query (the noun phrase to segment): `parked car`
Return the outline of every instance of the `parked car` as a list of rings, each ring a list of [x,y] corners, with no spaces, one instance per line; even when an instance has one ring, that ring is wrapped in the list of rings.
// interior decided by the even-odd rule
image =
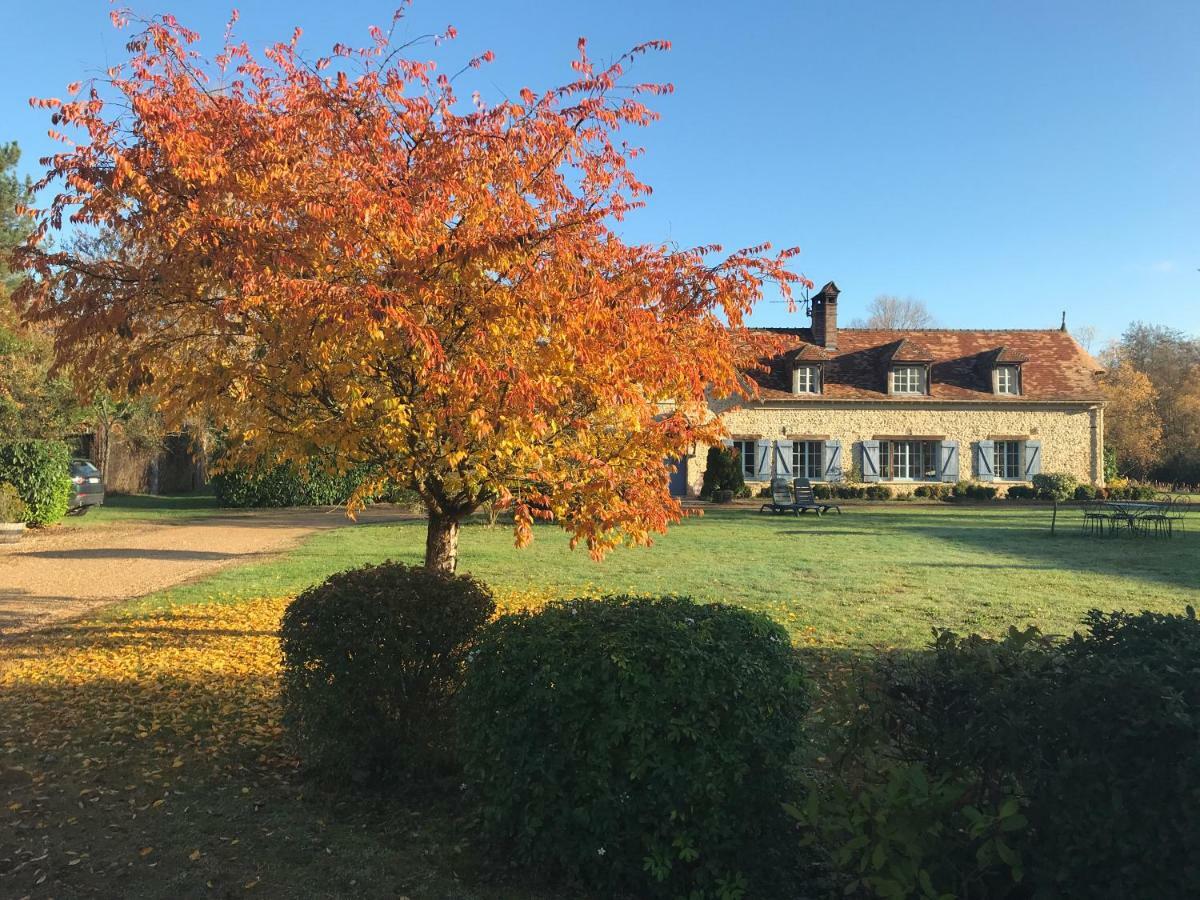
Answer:
[[[69,504],[69,515],[84,515],[90,507],[102,505],[105,498],[105,491],[101,472],[90,461],[83,459],[75,459],[70,462],[70,473],[73,489]]]

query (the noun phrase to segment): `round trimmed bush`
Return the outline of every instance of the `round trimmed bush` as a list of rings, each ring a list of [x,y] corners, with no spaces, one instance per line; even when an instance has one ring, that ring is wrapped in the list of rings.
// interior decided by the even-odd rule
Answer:
[[[285,610],[281,630],[284,721],[305,764],[325,773],[360,781],[389,779],[426,767],[444,769],[452,766],[452,703],[461,683],[465,656],[480,628],[495,614],[495,602],[489,590],[474,579],[389,562],[341,572],[300,594]]]
[[[43,526],[56,522],[65,516],[68,509],[72,488],[69,471],[70,453],[66,443],[54,440],[21,440],[0,444],[0,481],[12,484],[26,506],[25,521],[32,526]]]
[[[868,500],[878,501],[881,500],[889,500],[893,498],[893,493],[892,488],[886,485],[872,484],[865,489],[865,495]]]
[[[1033,476],[1031,480],[1033,486],[1041,499],[1049,499],[1063,502],[1073,498],[1076,489],[1079,485],[1077,477],[1067,473],[1042,473]]]
[[[795,864],[795,836],[780,805],[789,792],[788,763],[799,742],[807,701],[799,661],[785,631],[763,615],[720,605],[697,605],[687,598],[614,597],[556,602],[538,612],[505,615],[484,629],[473,652],[459,706],[460,744],[468,780],[478,793],[486,835],[518,862],[581,879],[593,889],[649,897],[771,896],[788,892],[787,874]]]

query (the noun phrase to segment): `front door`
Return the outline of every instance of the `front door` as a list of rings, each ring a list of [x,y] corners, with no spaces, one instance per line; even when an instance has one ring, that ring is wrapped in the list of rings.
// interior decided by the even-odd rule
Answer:
[[[672,461],[668,461],[668,466],[672,467],[669,483],[670,495],[678,497],[686,497],[688,493],[687,457],[682,457]]]

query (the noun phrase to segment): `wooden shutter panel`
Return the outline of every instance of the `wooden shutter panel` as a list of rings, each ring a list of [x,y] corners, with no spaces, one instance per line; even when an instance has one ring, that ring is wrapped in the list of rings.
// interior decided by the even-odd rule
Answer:
[[[881,481],[879,459],[879,442],[874,440],[865,440],[861,442],[862,472],[864,482],[876,482]]]
[[[788,478],[792,477],[793,451],[793,441],[777,441],[775,446],[776,476]]]
[[[943,482],[957,482],[959,478],[960,463],[959,458],[959,443],[955,441],[941,441],[939,449],[939,463],[938,472],[939,480]]]
[[[1033,476],[1041,473],[1041,441],[1030,440],[1024,442],[1024,472],[1025,480],[1030,480]]]
[[[823,446],[823,477],[826,482],[841,482],[844,478],[842,458],[842,449],[840,440],[826,440]]]
[[[994,481],[994,441],[984,440],[975,443],[975,476],[978,481]]]
[[[760,440],[756,442],[755,455],[755,481],[769,481],[772,476],[773,450],[772,442],[768,440]]]

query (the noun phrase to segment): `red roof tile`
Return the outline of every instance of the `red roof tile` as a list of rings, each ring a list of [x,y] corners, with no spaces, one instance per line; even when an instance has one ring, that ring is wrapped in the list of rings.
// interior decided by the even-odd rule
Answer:
[[[810,328],[796,329],[757,329],[796,340],[794,346],[772,360],[766,360],[768,371],[749,373],[759,385],[762,400],[884,400],[897,403],[940,401],[985,401],[1005,403],[1028,401],[1098,401],[1102,399],[1097,378],[1101,366],[1066,332],[1059,330],[965,330],[931,329],[914,330],[838,329],[838,350],[828,351],[813,342]],[[902,359],[895,356],[898,347],[905,347],[903,361],[930,362],[931,381],[929,397],[901,398],[887,395],[886,380],[889,364]],[[816,350],[825,354],[822,395],[799,397],[789,391],[792,360],[820,358],[806,355]],[[999,396],[993,393],[991,369],[998,362],[1022,362],[1022,396]],[[913,358],[910,353],[924,353],[924,358]]]

